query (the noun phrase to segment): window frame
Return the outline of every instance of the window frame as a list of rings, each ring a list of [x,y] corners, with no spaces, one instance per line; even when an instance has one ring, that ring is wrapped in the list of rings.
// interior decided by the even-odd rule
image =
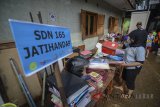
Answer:
[[[84,10],[81,10],[81,26],[82,38],[83,40],[88,38],[95,37],[101,35],[105,34],[104,33],[104,25],[105,15],[101,15],[97,13],[92,12]],[[90,31],[90,27],[91,23],[90,19],[91,21],[91,16],[94,17],[93,24],[93,32]],[[97,20],[99,19],[104,19],[101,21]],[[99,18],[99,16],[104,16],[101,18]],[[86,16],[87,17],[88,15],[88,22],[87,20]]]

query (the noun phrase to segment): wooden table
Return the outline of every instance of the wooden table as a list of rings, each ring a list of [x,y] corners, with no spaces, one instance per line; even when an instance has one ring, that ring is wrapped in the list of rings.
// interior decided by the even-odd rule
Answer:
[[[105,91],[105,94],[111,94],[113,85],[113,79],[115,75],[115,71],[113,70],[107,70],[107,78],[105,82],[104,80],[103,87],[96,90],[96,92],[99,92],[104,93]],[[91,101],[87,106],[88,107],[93,107],[97,105],[98,103],[98,101],[92,100]],[[77,52],[75,55],[75,53],[69,56],[69,58],[72,58],[74,56],[78,56]],[[112,63],[113,64],[109,64],[110,66],[115,67],[116,67],[116,65]],[[123,68],[120,73],[120,77],[118,78],[121,78]],[[105,90],[107,89],[108,89],[106,93]],[[91,93],[92,96],[94,93]]]
[[[110,88],[111,89],[114,76],[115,72],[116,71],[108,70],[107,74],[107,78],[105,82],[104,80],[103,87],[98,89],[98,90],[95,91],[98,92],[104,93],[107,88]],[[92,99],[91,102],[85,107],[92,107],[96,106],[97,105],[95,104],[99,102]],[[91,95],[93,94],[95,93],[91,93]]]
[[[108,70],[108,75],[107,79],[104,83],[103,87],[98,90],[99,92],[100,90],[103,94],[105,92],[105,94],[108,93],[106,94],[111,94],[113,85],[113,80],[116,73],[119,73],[117,78],[118,78],[119,83],[120,81],[120,85],[122,81],[122,77],[123,67],[122,66],[118,66],[116,63],[116,61],[108,61],[112,63],[109,63],[109,64],[111,68],[115,68],[115,70]],[[87,106],[88,107],[99,107],[98,102],[100,101],[96,101],[92,100],[91,101]],[[107,92],[104,91],[108,88],[109,89],[108,92]],[[120,72],[117,72],[118,71]]]

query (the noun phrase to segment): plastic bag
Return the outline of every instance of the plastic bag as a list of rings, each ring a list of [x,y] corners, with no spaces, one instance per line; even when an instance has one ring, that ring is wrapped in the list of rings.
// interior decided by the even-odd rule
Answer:
[[[72,58],[67,61],[66,68],[67,71],[72,73],[80,77],[82,76],[82,73],[85,65],[86,67],[89,63],[90,62],[82,57],[78,56],[77,56],[73,58]]]

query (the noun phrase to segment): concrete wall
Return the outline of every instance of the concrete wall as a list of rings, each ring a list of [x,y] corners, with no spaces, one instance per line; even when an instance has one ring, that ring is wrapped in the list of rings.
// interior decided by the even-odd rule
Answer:
[[[21,20],[30,21],[29,11],[30,12],[32,12],[34,21],[39,22],[37,17],[38,11],[40,11],[42,15],[42,17],[43,23],[48,24],[64,26],[70,28],[71,32],[71,36],[73,45],[76,46],[83,44],[85,44],[87,49],[93,49],[98,39],[97,37],[87,39],[87,40],[82,41],[80,25],[80,15],[81,9],[99,13],[100,14],[104,14],[105,16],[105,33],[107,33],[108,29],[108,20],[109,16],[115,16],[120,18],[119,24],[121,21],[122,12],[117,10],[116,9],[108,5],[102,6],[106,8],[102,8],[100,4],[98,8],[95,3],[100,0],[88,0],[87,4],[84,0],[0,0],[0,15],[1,13],[0,22],[0,42],[4,42],[13,41],[13,39],[10,30],[8,20],[9,18],[14,19]],[[56,15],[56,19],[53,23],[50,18],[49,13],[54,13],[55,17]],[[120,27],[119,25],[119,29],[120,31]]]
[[[25,96],[24,95],[22,91],[18,82],[18,80],[12,69],[10,65],[9,58],[11,58],[15,59],[16,63],[17,63],[21,73],[22,71],[22,67],[21,69],[20,61],[18,57],[18,52],[17,54],[16,48],[14,48],[10,49],[0,50],[0,63],[1,61],[0,68],[0,75],[5,86],[6,91],[10,101],[16,104],[21,105],[25,104],[26,102]],[[41,88],[39,80],[36,74],[34,75],[33,75],[29,77],[25,77],[23,76],[24,79],[33,98],[35,98],[41,96]]]

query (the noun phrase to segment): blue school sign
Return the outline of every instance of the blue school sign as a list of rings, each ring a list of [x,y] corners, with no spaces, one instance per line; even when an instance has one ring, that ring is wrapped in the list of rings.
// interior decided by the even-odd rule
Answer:
[[[12,32],[16,45],[16,46],[19,56],[23,69],[25,75],[28,76],[29,76],[37,72],[50,65],[58,60],[63,58],[71,54],[72,52],[72,46],[70,36],[70,32],[68,28],[61,27],[55,26],[50,25],[38,24],[27,22],[18,21],[14,20],[9,20]]]

